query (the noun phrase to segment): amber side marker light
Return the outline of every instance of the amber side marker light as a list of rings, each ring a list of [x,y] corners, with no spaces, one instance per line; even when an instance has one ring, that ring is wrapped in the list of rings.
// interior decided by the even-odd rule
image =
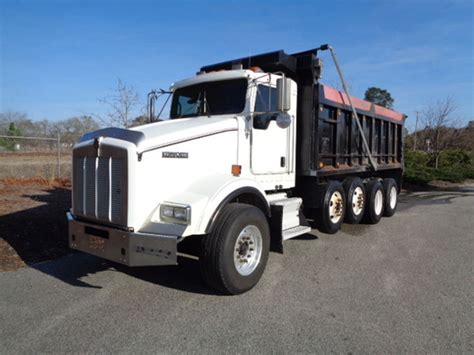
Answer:
[[[232,175],[237,176],[239,176],[241,173],[241,165],[232,165],[232,170],[231,168]]]

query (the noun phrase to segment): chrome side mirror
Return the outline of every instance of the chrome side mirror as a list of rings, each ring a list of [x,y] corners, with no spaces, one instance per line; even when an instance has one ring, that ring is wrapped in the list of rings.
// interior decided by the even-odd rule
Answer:
[[[278,79],[277,80],[277,105],[278,111],[282,112],[286,112],[290,110],[291,106],[291,81],[284,76],[282,78]]]
[[[285,129],[289,127],[291,123],[291,117],[289,114],[285,113],[279,113],[276,118],[276,122],[277,126],[283,129]]]

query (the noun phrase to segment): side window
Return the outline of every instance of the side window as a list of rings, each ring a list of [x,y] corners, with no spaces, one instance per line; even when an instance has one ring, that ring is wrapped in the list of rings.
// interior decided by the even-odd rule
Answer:
[[[178,97],[176,110],[178,117],[195,116],[199,114],[200,106],[200,101],[196,94],[198,93],[191,93],[188,95],[184,93]]]
[[[273,112],[277,111],[277,89],[266,85],[258,85],[257,89],[257,93],[255,107],[255,112]]]

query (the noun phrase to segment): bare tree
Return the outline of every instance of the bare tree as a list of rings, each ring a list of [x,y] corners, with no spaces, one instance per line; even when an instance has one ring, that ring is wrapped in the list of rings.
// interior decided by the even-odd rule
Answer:
[[[473,152],[474,152],[474,124],[468,124],[466,127],[460,129],[460,135],[459,139],[456,140],[455,145],[456,148],[463,149]],[[470,121],[472,122],[474,123],[474,121]]]
[[[430,105],[426,109],[422,111],[422,121],[425,126],[424,133],[425,142],[428,142],[429,150],[433,155],[435,160],[435,167],[437,170],[440,155],[443,150],[453,146],[460,133],[459,130],[454,128],[456,122],[452,115],[456,111],[456,106],[452,97],[448,97],[438,101],[434,104]]]
[[[71,146],[75,143],[86,133],[99,129],[99,125],[92,117],[88,116],[82,116],[78,117],[73,117],[60,121],[50,124],[51,136],[53,136],[58,133],[61,135],[61,141]]]
[[[112,94],[98,101],[108,106],[109,110],[104,116],[96,116],[102,124],[109,126],[130,127],[134,117],[133,112],[139,100],[138,94],[133,87],[126,84],[120,79],[118,79],[117,86]]]
[[[20,122],[26,122],[30,121],[28,118],[26,113],[14,111],[8,111],[4,112],[0,112],[0,130],[6,130],[12,122],[16,125],[17,125],[17,127]]]

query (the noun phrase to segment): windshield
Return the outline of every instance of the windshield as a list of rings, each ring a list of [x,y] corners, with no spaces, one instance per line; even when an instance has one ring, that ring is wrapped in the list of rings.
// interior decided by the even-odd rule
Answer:
[[[205,115],[235,114],[240,113],[244,110],[246,101],[247,83],[247,78],[213,82],[207,82],[177,89],[174,93],[171,108],[170,117],[173,119],[178,118],[193,117]]]

